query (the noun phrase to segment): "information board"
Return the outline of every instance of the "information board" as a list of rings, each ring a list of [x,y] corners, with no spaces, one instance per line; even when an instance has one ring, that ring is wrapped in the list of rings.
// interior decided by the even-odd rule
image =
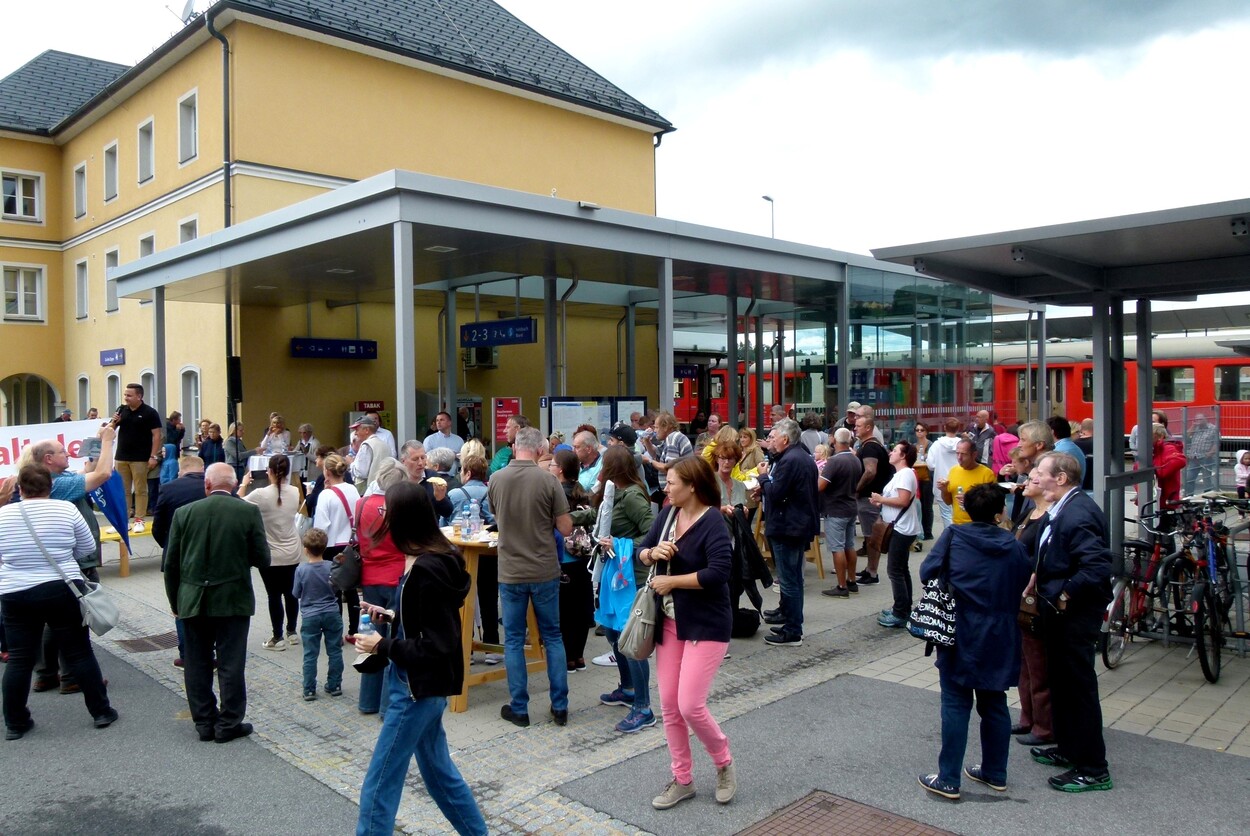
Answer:
[[[536,321],[533,317],[485,321],[469,323],[460,326],[460,344],[461,348],[484,347],[537,343],[537,332]]]
[[[507,441],[506,434],[506,426],[509,419],[522,414],[521,397],[497,397],[492,399],[493,409],[492,425],[494,429],[494,441],[497,446]]]
[[[574,431],[580,424],[591,424],[596,428],[601,444],[606,438],[608,430],[617,422],[628,423],[631,412],[646,412],[647,399],[637,396],[590,396],[586,397],[568,396],[545,396],[540,402],[546,401],[546,408],[542,410],[541,417],[543,424],[542,429],[547,434],[558,431],[564,433],[566,443],[572,444]]]

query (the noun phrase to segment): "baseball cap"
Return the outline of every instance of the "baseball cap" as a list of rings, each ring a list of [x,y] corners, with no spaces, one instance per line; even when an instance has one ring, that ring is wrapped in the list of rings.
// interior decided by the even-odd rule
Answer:
[[[851,401],[847,406],[847,411],[855,410],[861,407],[863,405],[857,401]]]
[[[366,415],[359,419],[354,423],[350,425],[350,429],[355,429],[362,426],[365,426],[376,429],[378,425],[376,421],[370,416]]]
[[[633,446],[637,441],[637,433],[627,424],[623,422],[619,422],[609,431],[608,435],[628,446]]]

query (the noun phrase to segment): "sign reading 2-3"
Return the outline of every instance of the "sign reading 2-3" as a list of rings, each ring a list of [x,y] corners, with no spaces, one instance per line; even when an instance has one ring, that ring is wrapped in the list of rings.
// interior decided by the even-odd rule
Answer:
[[[460,347],[465,348],[537,343],[536,319],[530,317],[469,323],[460,326]]]

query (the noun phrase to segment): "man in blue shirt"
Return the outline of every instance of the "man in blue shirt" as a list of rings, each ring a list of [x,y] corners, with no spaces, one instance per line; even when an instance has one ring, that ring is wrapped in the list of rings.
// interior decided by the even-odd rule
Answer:
[[[1081,482],[1084,482],[1086,474],[1086,461],[1084,453],[1071,438],[1071,427],[1065,416],[1052,416],[1045,421],[1054,434],[1055,440],[1053,451],[1069,455],[1076,459],[1080,468]]]

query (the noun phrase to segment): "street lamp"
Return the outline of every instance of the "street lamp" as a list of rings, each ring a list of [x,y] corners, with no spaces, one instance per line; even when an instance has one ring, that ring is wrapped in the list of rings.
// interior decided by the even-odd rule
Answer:
[[[768,195],[763,195],[762,198],[770,204],[770,229],[771,237],[775,238],[775,203],[772,197]]]

